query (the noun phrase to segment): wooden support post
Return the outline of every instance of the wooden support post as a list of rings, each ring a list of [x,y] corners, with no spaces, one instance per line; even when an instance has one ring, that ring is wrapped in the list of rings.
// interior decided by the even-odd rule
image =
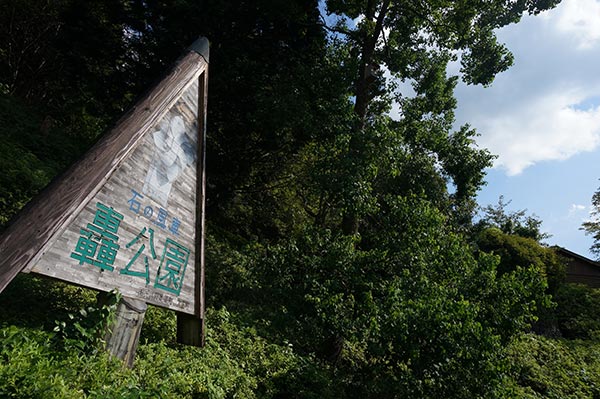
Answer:
[[[177,342],[188,345],[200,347],[204,347],[204,319],[201,319],[196,316],[183,313],[177,313]]]
[[[144,318],[147,307],[147,304],[143,301],[135,299],[123,297],[117,306],[115,319],[106,336],[106,347],[108,352],[112,355],[124,361],[125,365],[130,368],[133,366],[135,355]]]
[[[196,266],[195,286],[195,301],[197,307],[194,315],[177,312],[177,341],[182,344],[203,347],[205,342],[204,333],[204,315],[205,307],[204,300],[205,278],[205,259],[204,255],[205,249],[205,239],[206,179],[206,122],[208,90],[208,71],[205,70],[199,77],[198,105],[199,109],[198,129],[199,135],[197,178],[196,209],[196,233],[195,242],[196,248],[194,261]],[[208,43],[206,40],[204,53],[203,57],[208,57]]]

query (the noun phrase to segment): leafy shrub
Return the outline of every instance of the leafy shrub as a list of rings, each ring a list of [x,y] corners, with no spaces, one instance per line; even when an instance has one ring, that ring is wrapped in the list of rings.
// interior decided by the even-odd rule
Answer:
[[[553,293],[564,280],[566,267],[563,261],[556,253],[554,249],[543,246],[532,238],[523,237],[516,235],[507,234],[496,228],[492,227],[484,230],[477,236],[476,241],[480,250],[493,253],[500,256],[499,272],[501,273],[513,270],[518,266],[525,267],[532,265],[542,271],[548,280],[548,285]]]
[[[301,358],[287,345],[270,344],[251,329],[241,329],[231,322],[229,313],[225,308],[218,311],[209,309],[207,315],[208,332],[206,348],[198,348],[167,345],[164,341],[139,345],[134,370],[125,369],[120,361],[112,359],[104,350],[87,354],[68,346],[57,346],[52,343],[57,339],[54,333],[12,326],[0,329],[0,398],[183,398],[271,398],[284,393],[288,397],[306,398],[335,397],[327,386],[331,377],[326,369],[310,358]]]
[[[557,307],[555,311],[560,331],[567,338],[577,338],[581,339],[600,338],[600,289],[595,289],[584,285],[568,283],[561,286],[554,297],[554,299],[557,303]]]
[[[507,365],[501,355],[504,344],[509,343],[513,335],[529,326],[538,307],[548,302],[545,280],[536,266],[516,267],[503,273],[497,273],[498,257],[484,254],[475,260],[470,246],[446,224],[446,218],[428,202],[417,198],[389,197],[379,218],[378,231],[366,232],[361,237],[338,235],[327,229],[307,228],[301,235],[255,251],[253,258],[244,268],[250,271],[248,301],[256,300],[261,313],[271,323],[264,323],[267,335],[274,341],[290,340],[301,354],[314,355],[335,365],[346,397],[365,397],[369,396],[431,398],[435,397],[458,398],[485,396],[493,392]]]
[[[0,93],[0,152],[0,219],[0,231],[15,213],[21,209],[30,199],[49,183],[53,177],[76,159],[86,148],[79,139],[73,137],[56,128],[45,126],[35,109],[24,105],[14,97]]]
[[[96,305],[96,291],[76,286],[63,282],[28,274],[21,273],[12,281],[0,295],[0,327],[14,325],[19,326],[43,328],[49,330],[54,329],[56,320],[63,321],[71,320],[69,314],[78,314],[81,310]]]
[[[51,344],[52,334],[40,331],[12,327],[0,329],[0,397],[7,398],[79,398],[83,397],[71,388],[71,383],[66,375],[67,371],[63,362],[58,360]]]
[[[585,341],[555,340],[532,334],[526,334],[513,342],[507,349],[507,355],[512,365],[512,370],[503,385],[501,392],[497,397],[528,399],[540,398],[555,399],[595,399],[600,398],[600,345],[596,342]]]
[[[80,351],[83,353],[94,353],[103,348],[105,343],[104,338],[114,319],[115,314],[121,295],[117,293],[112,292],[107,294],[102,294],[103,303],[85,308],[80,308],[78,314],[68,313],[69,321],[56,320],[55,323],[54,331],[58,333],[57,340],[67,351],[74,350]]]
[[[145,314],[140,337],[140,342],[154,343],[163,342],[171,345],[176,342],[177,321],[175,312],[170,310],[149,305]]]

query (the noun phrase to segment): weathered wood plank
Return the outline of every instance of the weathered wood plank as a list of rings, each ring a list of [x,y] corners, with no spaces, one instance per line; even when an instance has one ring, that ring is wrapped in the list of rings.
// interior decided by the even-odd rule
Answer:
[[[62,233],[53,238],[31,271],[70,282],[105,291],[116,289],[126,296],[142,299],[152,304],[191,314],[198,312],[199,304],[196,269],[201,264],[195,261],[201,236],[197,223],[199,213],[196,209],[198,172],[201,157],[197,152],[199,136],[199,109],[192,110],[187,107],[183,98],[191,93],[198,98],[199,83],[196,78],[188,87],[181,97],[155,126],[138,142],[133,150]],[[98,248],[107,250],[108,246],[103,245],[94,222],[102,205],[121,218],[117,227],[111,232],[112,256],[109,263],[93,264],[97,259]],[[178,281],[165,286],[158,277],[170,277],[165,268],[182,271],[171,275]],[[185,262],[179,262],[177,254],[186,255]],[[82,253],[86,253],[85,260],[80,262]],[[78,245],[82,239],[85,247]],[[176,281],[169,278],[165,282]]]
[[[203,78],[200,82],[199,101],[202,101],[198,108],[201,110],[199,124],[199,132],[201,132],[201,138],[199,141],[199,153],[201,157],[199,176],[198,180],[199,184],[197,186],[199,190],[197,196],[197,200],[199,211],[199,233],[197,236],[198,259],[197,263],[199,266],[197,270],[199,285],[198,289],[196,289],[197,301],[199,308],[195,314],[204,319],[205,307],[204,299],[205,297],[205,233],[206,227],[205,223],[206,209],[206,137],[207,115],[208,87],[208,69],[205,69],[202,74]]]
[[[123,360],[124,364],[129,367],[133,367],[136,351],[147,306],[145,302],[130,298],[123,297],[118,304],[113,324],[110,326],[105,338],[107,351],[116,358]]]
[[[196,316],[183,313],[177,313],[177,342],[183,344],[192,346],[203,347],[205,343],[204,336],[204,319]]]
[[[52,239],[61,234],[96,194],[117,168],[136,146],[139,140],[164,116],[190,84],[207,68],[206,60],[200,55],[191,51],[181,60],[166,78],[162,81],[126,115],[118,122],[114,129],[107,134],[78,162],[59,178],[53,181],[48,187],[20,212],[0,238],[0,293],[17,273],[25,268],[31,269],[52,244]]]
[[[195,302],[197,307],[193,316],[189,316],[181,313],[177,313],[177,339],[179,343],[196,346],[204,346],[204,317],[205,305],[204,301],[205,279],[204,271],[205,269],[204,246],[205,238],[206,174],[206,125],[208,90],[208,70],[205,70],[199,78],[199,91],[198,100],[199,118],[198,122],[199,126],[198,157],[199,159],[197,173],[196,214],[196,246],[195,261],[196,267],[195,271],[196,275],[194,280],[196,284],[194,291],[196,295]]]

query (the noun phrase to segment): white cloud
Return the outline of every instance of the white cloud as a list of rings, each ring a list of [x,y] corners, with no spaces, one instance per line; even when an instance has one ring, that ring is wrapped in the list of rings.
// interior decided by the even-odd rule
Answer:
[[[585,205],[577,204],[571,204],[571,205],[568,212],[568,216],[569,218],[573,216],[582,212],[585,212],[587,208]]]
[[[494,166],[504,168],[509,175],[519,174],[528,167],[542,161],[564,160],[583,151],[593,151],[600,147],[600,75],[597,67],[600,63],[600,0],[565,0],[555,9],[535,17],[524,17],[521,23],[499,30],[498,36],[515,55],[515,65],[508,71],[498,76],[492,87],[486,89],[462,84],[457,88],[459,107],[457,114],[458,124],[469,123],[477,129],[481,135],[477,142],[499,156]]]
[[[594,0],[564,0],[560,8],[560,12],[555,16],[557,30],[563,34],[570,36],[578,42],[577,45],[579,49],[590,49],[600,41],[600,3]]]
[[[557,93],[521,105],[521,109],[515,110],[510,114],[488,115],[486,119],[476,121],[474,125],[486,133],[479,139],[479,144],[499,153],[495,166],[504,168],[509,175],[519,174],[526,168],[538,162],[550,160],[564,160],[580,152],[594,150],[600,143],[600,106],[586,111],[574,109],[568,95],[562,95]]]

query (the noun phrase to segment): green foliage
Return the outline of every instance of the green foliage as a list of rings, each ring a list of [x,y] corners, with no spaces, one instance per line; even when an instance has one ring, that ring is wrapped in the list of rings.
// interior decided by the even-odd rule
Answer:
[[[53,173],[47,169],[43,163],[32,154],[15,144],[8,141],[2,140],[0,143],[0,167],[3,172],[0,176],[0,231],[17,212],[36,194],[48,183]]]
[[[476,239],[476,244],[481,251],[493,253],[500,257],[499,271],[502,273],[514,270],[518,267],[527,267],[532,266],[541,271],[548,280],[548,284],[553,292],[559,287],[564,280],[566,267],[565,263],[556,253],[553,248],[541,246],[535,239],[505,233],[497,228],[493,227],[486,229],[479,233]]]
[[[81,309],[86,309],[96,304],[96,292],[66,283],[38,277],[28,274],[19,274],[0,295],[0,326],[4,327],[12,325],[50,330],[54,329],[56,320],[69,320],[69,314],[78,314]]]
[[[577,339],[600,339],[600,289],[593,288],[583,285],[569,283],[561,285],[554,298],[558,306],[555,311],[558,324],[561,332],[566,338]]]
[[[563,296],[565,292],[566,262],[553,248],[545,246],[539,242],[548,236],[540,231],[541,221],[534,216],[526,216],[526,210],[511,212],[506,211],[507,204],[501,195],[496,206],[489,205],[483,208],[484,216],[471,228],[471,236],[478,250],[498,256],[500,261],[498,271],[504,273],[524,267],[531,267],[540,272],[548,286],[547,293],[552,296],[552,302],[545,302],[543,306],[539,307],[536,314],[538,319],[534,326],[534,331],[551,336],[560,336],[563,326],[559,319],[566,310]]]
[[[545,274],[559,273],[553,257],[531,243],[486,230],[485,240],[499,256],[482,253],[476,256],[462,233],[470,225],[476,193],[493,156],[474,145],[475,131],[466,126],[454,131],[454,89],[459,78],[446,75],[447,66],[461,51],[465,81],[487,84],[511,63],[510,53],[496,40],[493,30],[518,20],[524,11],[536,13],[556,5],[556,0],[460,2],[327,1],[328,10],[361,19],[357,25],[329,27],[346,36],[327,36],[316,0],[238,2],[70,0],[43,3],[10,0],[0,6],[0,44],[0,67],[1,167],[8,171],[0,182],[0,224],[4,222],[47,182],[91,144],[105,127],[201,33],[212,39],[208,137],[207,344],[203,349],[180,347],[175,342],[176,320],[174,312],[151,308],[147,312],[135,369],[126,370],[98,349],[111,306],[95,304],[93,293],[25,276],[12,283],[0,297],[0,397],[329,398],[400,397],[431,398],[497,397],[510,370],[504,347],[534,320],[539,308],[547,304]],[[398,78],[412,82],[416,95],[406,98],[386,81],[382,64]],[[387,115],[393,98],[402,106],[396,122]],[[522,227],[539,232],[539,225],[525,221]],[[520,222],[523,215],[507,215]]]
[[[113,322],[118,303],[121,297],[120,294],[112,292],[101,296],[103,302],[94,306],[90,306],[86,308],[81,308],[77,314],[69,313],[68,316],[69,320],[56,320],[53,331],[58,333],[57,338],[60,345],[63,345],[66,351],[79,351],[83,353],[94,353],[103,349],[105,344],[104,337]]]
[[[594,193],[592,197],[592,206],[591,219],[587,221],[582,224],[582,229],[585,230],[586,234],[593,236],[594,242],[590,249],[591,252],[597,255],[598,259],[600,259],[600,189]]]
[[[503,344],[509,342],[512,335],[528,326],[537,308],[547,302],[544,279],[536,268],[519,268],[499,276],[496,271],[497,259],[488,255],[475,260],[468,245],[445,225],[446,219],[427,202],[414,198],[388,198],[385,211],[380,215],[378,227],[388,233],[365,235],[360,242],[354,237],[333,234],[330,230],[311,228],[287,242],[265,248],[252,248],[256,255],[247,268],[250,272],[246,297],[258,315],[268,319],[269,323],[256,323],[275,341],[289,340],[301,353],[314,354],[335,363],[344,377],[345,393],[348,397],[362,397],[371,394],[417,397],[466,397],[486,394],[494,390],[506,366],[500,354]]]
[[[597,342],[557,340],[531,334],[527,334],[514,341],[507,349],[507,355],[513,366],[508,378],[504,382],[501,392],[497,397],[532,399],[537,398],[560,399],[594,399],[600,397],[600,346]]]
[[[467,226],[470,222],[474,206],[473,196],[483,183],[484,168],[490,165],[491,157],[488,152],[469,145],[474,134],[467,125],[453,133],[454,111],[457,102],[452,95],[458,76],[446,77],[447,65],[460,57],[462,78],[469,84],[491,84],[495,76],[512,65],[512,55],[504,45],[498,42],[494,32],[499,28],[519,21],[524,12],[537,13],[555,6],[559,1],[544,1],[516,2],[505,0],[482,2],[453,2],[423,1],[416,3],[383,0],[366,2],[331,0],[325,2],[328,13],[360,21],[349,26],[342,17],[330,29],[345,38],[351,49],[344,70],[351,69],[353,82],[348,93],[355,98],[353,109],[355,118],[350,133],[349,149],[346,164],[359,167],[347,168],[346,186],[365,188],[369,193],[373,178],[370,171],[378,168],[370,160],[370,150],[364,144],[364,136],[377,137],[393,98],[401,105],[398,135],[403,138],[400,145],[410,147],[409,154],[429,158],[435,176],[447,178],[456,188],[455,195],[448,196],[447,208],[457,212],[455,221],[458,226]],[[359,232],[361,220],[368,218],[364,211],[363,196],[346,196],[342,229],[348,234]],[[416,94],[408,97],[397,91],[395,83],[389,83],[384,70],[400,81],[411,81]]]
[[[66,398],[78,398],[84,396],[70,390],[70,380],[60,373],[68,373],[68,369],[54,358],[51,342],[51,334],[35,330],[21,329],[14,327],[0,329],[0,396],[8,398],[43,398],[47,397]]]
[[[503,233],[532,239],[539,242],[551,236],[546,233],[542,233],[540,229],[543,222],[534,215],[526,215],[527,210],[522,210],[510,212],[506,210],[511,201],[506,202],[501,194],[496,205],[488,205],[482,208],[484,214],[474,227],[474,231],[479,232],[490,227],[494,227],[501,230]]]
[[[63,168],[73,159],[73,144],[63,137],[57,131],[44,126],[38,114],[31,108],[24,105],[17,99],[8,95],[0,94],[0,150],[0,206],[0,230],[16,212],[20,209],[36,194]]]
[[[145,314],[140,337],[140,342],[164,342],[165,344],[172,345],[176,342],[176,315],[174,311],[169,310],[153,306],[148,306]]]
[[[242,328],[238,327],[234,317],[224,307],[219,310],[209,312],[207,323],[211,323],[207,336],[208,341],[218,345],[222,350],[226,350],[228,358],[235,359],[244,371],[255,379],[254,391],[257,396],[266,398],[279,396],[297,398],[332,398],[339,397],[339,385],[332,381],[333,375],[330,369],[310,356],[299,356],[293,346],[288,343],[276,344],[261,337],[254,328]]]
[[[52,343],[54,338],[51,333],[14,327],[8,327],[0,330],[0,396],[26,398],[158,398],[227,398],[231,397],[248,398],[268,398],[283,394],[300,398],[335,397],[326,386],[331,375],[310,358],[299,358],[289,346],[280,346],[268,343],[250,329],[240,329],[229,321],[229,313],[224,309],[217,311],[209,310],[207,315],[209,328],[207,335],[207,346],[203,349],[187,347],[169,347],[164,342],[143,344],[139,346],[135,369],[124,369],[119,361],[111,360],[107,354],[102,352],[84,355],[76,351],[58,351]],[[319,396],[315,386],[323,390],[323,396]]]

